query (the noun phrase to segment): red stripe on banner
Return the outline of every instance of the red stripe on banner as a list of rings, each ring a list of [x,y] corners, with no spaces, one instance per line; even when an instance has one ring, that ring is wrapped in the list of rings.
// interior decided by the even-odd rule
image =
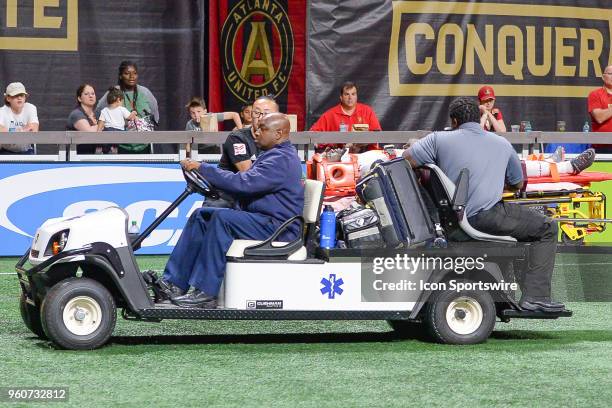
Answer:
[[[213,112],[221,112],[224,110],[223,105],[222,72],[221,68],[220,41],[220,20],[220,15],[219,10],[227,8],[226,0],[210,1],[209,4],[208,26],[209,42],[209,69],[208,92],[208,111]]]
[[[287,113],[292,114],[297,114],[298,124],[298,130],[304,130],[305,108],[305,56],[306,38],[305,34],[306,20],[306,2],[299,0],[288,0],[288,11],[294,37],[294,54],[293,65],[288,86],[287,101]]]

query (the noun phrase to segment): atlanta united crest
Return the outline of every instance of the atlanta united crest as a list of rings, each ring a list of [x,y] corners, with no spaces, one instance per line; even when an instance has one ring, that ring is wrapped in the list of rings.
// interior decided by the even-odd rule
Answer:
[[[280,1],[272,0],[241,0],[231,9],[224,23],[221,34],[221,47],[224,51],[222,64],[224,80],[229,90],[242,102],[249,103],[258,97],[264,95],[279,95],[287,86],[293,62],[294,42],[292,29],[287,12]]]

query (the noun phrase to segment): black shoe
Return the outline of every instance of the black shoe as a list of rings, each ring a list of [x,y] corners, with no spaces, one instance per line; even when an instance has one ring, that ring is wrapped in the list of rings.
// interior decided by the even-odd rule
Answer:
[[[162,295],[160,301],[167,300],[177,296],[183,295],[187,292],[174,284],[164,279],[160,279],[157,281],[157,285]]]
[[[212,309],[216,309],[217,305],[217,298],[212,296],[207,295],[205,292],[196,289],[191,292],[187,294],[180,296],[172,297],[171,300],[174,304],[182,307],[197,308]]]
[[[528,297],[520,299],[519,305],[521,309],[528,311],[536,312],[557,313],[565,310],[565,305],[559,302],[553,302],[550,298],[540,299],[536,299]]]
[[[589,148],[573,159],[570,162],[575,172],[574,174],[577,174],[589,167],[593,164],[595,157],[595,151],[593,148]]]

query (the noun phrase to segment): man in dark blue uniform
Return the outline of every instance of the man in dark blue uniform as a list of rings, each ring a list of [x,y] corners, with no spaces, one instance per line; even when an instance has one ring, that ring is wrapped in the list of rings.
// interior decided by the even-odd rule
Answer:
[[[234,239],[266,240],[285,220],[303,213],[304,193],[301,163],[296,151],[289,140],[289,122],[285,114],[273,113],[263,117],[255,136],[256,143],[263,152],[247,171],[234,173],[206,163],[200,163],[189,159],[183,160],[181,164],[185,170],[198,170],[214,187],[222,189],[237,198],[241,209],[200,208],[191,215],[167,263],[160,286],[176,305],[188,307],[215,308],[217,297],[225,272],[226,254]],[[290,241],[296,238],[300,232],[298,222],[278,237],[282,241]],[[185,294],[190,286],[194,288],[192,292]]]

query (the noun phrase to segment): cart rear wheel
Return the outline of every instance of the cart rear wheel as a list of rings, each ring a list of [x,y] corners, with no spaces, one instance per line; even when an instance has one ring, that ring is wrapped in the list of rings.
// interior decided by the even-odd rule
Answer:
[[[490,294],[484,291],[468,290],[464,291],[446,290],[434,294],[426,306],[424,319],[429,333],[436,342],[454,344],[473,344],[483,342],[489,337],[495,325],[496,313],[494,302]]]
[[[116,321],[116,306],[113,298],[108,290],[95,280],[84,278],[70,278],[56,284],[47,294],[43,302],[41,315],[44,330],[48,337],[60,346],[69,349],[95,349],[106,343],[112,334]]]
[[[47,337],[43,329],[41,321],[40,308],[27,303],[25,294],[21,293],[19,302],[20,312],[22,319],[25,325],[31,332],[37,336],[42,339],[46,339]]]

